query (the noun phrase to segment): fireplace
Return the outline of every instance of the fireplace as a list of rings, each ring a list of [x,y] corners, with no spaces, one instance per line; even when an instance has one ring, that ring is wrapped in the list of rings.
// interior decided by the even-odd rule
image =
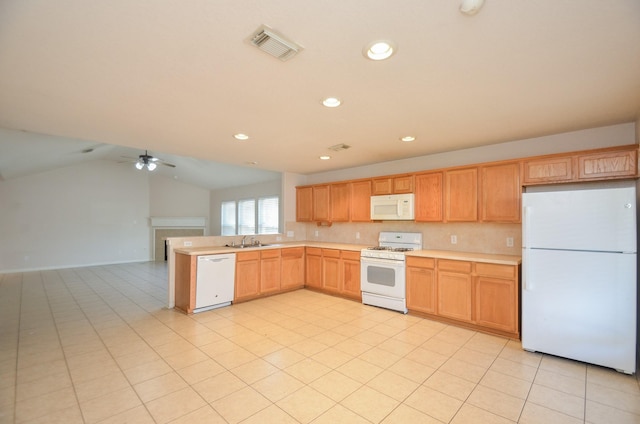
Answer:
[[[151,224],[153,231],[153,249],[155,261],[167,261],[167,252],[166,239],[172,237],[191,237],[204,236],[206,218],[194,218],[188,217],[184,218],[176,217],[157,217],[151,219]]]

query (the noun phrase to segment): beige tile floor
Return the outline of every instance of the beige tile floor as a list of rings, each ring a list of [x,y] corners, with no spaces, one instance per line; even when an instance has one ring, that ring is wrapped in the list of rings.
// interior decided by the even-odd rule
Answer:
[[[640,391],[637,377],[619,374],[611,370],[545,355],[524,352],[517,341],[491,336],[308,291],[302,290],[189,316],[164,308],[166,293],[166,265],[154,262],[0,275],[0,423],[316,423],[640,423]]]

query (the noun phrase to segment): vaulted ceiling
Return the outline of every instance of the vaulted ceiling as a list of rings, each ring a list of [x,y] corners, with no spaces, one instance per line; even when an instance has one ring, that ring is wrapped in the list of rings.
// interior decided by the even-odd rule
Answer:
[[[111,157],[141,154],[145,149],[169,159],[218,163],[225,174],[253,172],[258,180],[285,171],[306,174],[637,120],[640,110],[640,2],[636,0],[527,1],[517,0],[488,0],[475,16],[460,14],[458,1],[412,0],[364,0],[303,2],[287,0],[222,1],[218,0],[113,0],[108,2],[79,0],[1,0],[0,5],[0,128],[26,133],[23,138],[8,130],[0,135],[0,149],[22,158],[17,149],[25,148],[36,154],[68,144],[67,156],[91,146],[122,146]],[[293,58],[283,62],[254,47],[248,40],[263,24],[303,47]],[[381,39],[393,41],[398,49],[388,61],[371,61],[362,54],[367,43]],[[0,160],[0,176],[20,175],[20,160]],[[327,96],[340,97],[342,106],[326,109],[320,101]],[[344,143],[351,148],[335,152],[328,147]],[[233,139],[236,132],[250,135],[246,142]],[[417,137],[413,142],[399,141],[405,135]]]

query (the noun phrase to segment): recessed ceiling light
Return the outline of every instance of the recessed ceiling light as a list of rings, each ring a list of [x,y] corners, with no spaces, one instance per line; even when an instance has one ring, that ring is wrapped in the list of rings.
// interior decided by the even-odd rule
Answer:
[[[331,156],[325,155],[318,157],[322,160],[327,160],[331,159]]]
[[[341,105],[341,101],[339,98],[333,97],[330,97],[323,99],[322,104],[327,107],[332,108],[337,107]]]
[[[250,161],[246,162],[247,165],[251,165],[254,166],[258,164],[258,162],[256,161]]]
[[[379,40],[371,43],[367,45],[363,51],[364,55],[368,58],[372,60],[382,60],[386,59],[390,57],[394,54],[397,49],[394,43],[390,41]]]
[[[460,10],[463,14],[471,16],[476,14],[483,6],[484,0],[463,0],[460,5]]]
[[[245,134],[241,133],[236,133],[238,134],[234,134],[234,138],[240,141],[244,141],[249,139],[249,136]]]
[[[404,142],[411,142],[415,140],[415,137],[413,136],[405,136],[400,138],[400,140]]]

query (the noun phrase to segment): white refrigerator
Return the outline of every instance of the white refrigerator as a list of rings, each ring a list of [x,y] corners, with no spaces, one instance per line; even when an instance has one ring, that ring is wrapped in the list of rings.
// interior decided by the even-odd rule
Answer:
[[[624,187],[527,193],[523,193],[522,312],[522,345],[525,350],[541,352],[612,368],[630,374],[636,371],[637,275],[636,252],[636,200],[635,187]]]

